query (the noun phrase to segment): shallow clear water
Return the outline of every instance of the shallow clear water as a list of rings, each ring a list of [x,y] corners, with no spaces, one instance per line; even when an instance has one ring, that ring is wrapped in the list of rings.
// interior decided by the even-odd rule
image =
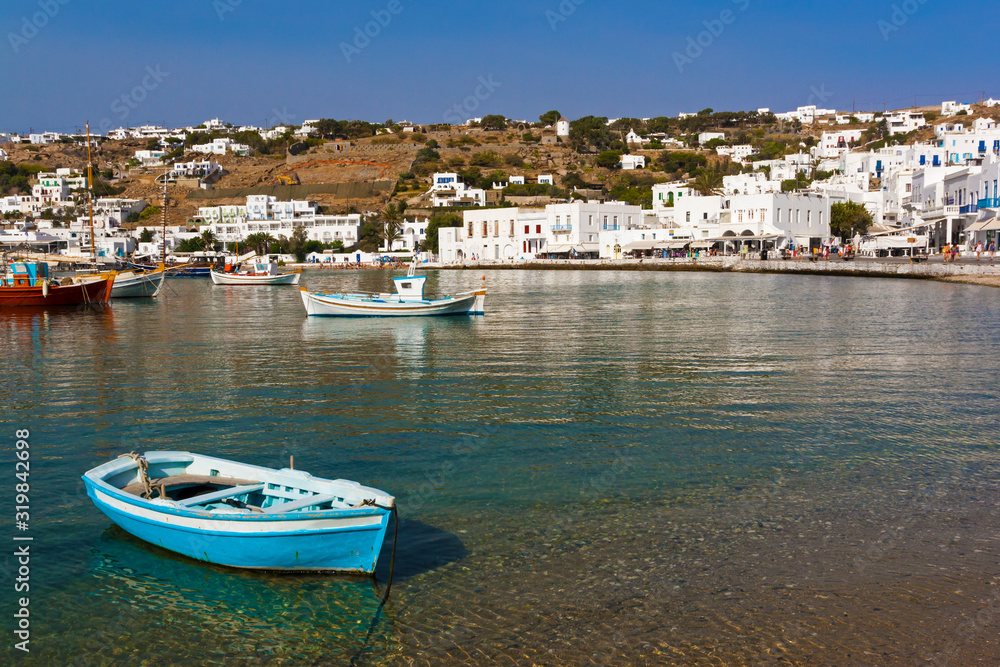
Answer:
[[[103,310],[0,314],[4,358],[0,402],[9,477],[14,480],[13,430],[31,429],[32,642],[27,664],[343,664],[353,657],[374,664],[915,664],[995,664],[1000,658],[1000,416],[1000,290],[942,283],[729,274],[494,271],[488,277],[487,317],[389,321],[306,318],[295,288],[214,287],[202,279],[173,280],[155,302],[115,302]],[[86,470],[129,450],[192,450],[279,468],[294,454],[296,467],[381,488],[397,496],[402,518],[392,599],[368,638],[380,590],[366,579],[229,572],[172,555],[126,536],[88,502],[79,476]],[[306,272],[302,283],[313,290],[388,291],[389,272]],[[431,272],[428,292],[458,292],[481,282],[482,272]],[[0,499],[13,519],[13,483],[0,486]],[[0,563],[9,582],[16,566],[8,556]],[[378,573],[386,580],[388,539]]]

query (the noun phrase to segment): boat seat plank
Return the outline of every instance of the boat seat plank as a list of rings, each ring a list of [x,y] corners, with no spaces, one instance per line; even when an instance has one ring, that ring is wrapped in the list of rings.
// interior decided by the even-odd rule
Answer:
[[[248,480],[218,476],[196,475],[189,475],[185,474],[150,480],[154,483],[161,484],[168,489],[174,486],[208,484],[214,484],[234,487],[261,484],[260,480]],[[145,489],[141,482],[134,482],[121,489],[126,493],[141,497]]]
[[[246,485],[227,488],[178,501],[179,505],[187,507],[204,504],[228,498],[239,495],[247,494],[262,490],[265,484],[257,484],[255,485]]]
[[[330,494],[330,495],[317,494],[303,498],[303,499],[286,503],[273,505],[263,510],[264,514],[276,514],[289,512],[311,506],[333,501],[339,499],[339,496]]]

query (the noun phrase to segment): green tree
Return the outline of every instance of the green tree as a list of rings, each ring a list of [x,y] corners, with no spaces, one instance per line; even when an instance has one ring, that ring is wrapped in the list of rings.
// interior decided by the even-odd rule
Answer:
[[[201,237],[195,237],[193,238],[184,240],[179,243],[176,249],[179,252],[187,253],[204,251],[204,243]]]
[[[254,250],[259,255],[267,254],[269,245],[277,240],[267,232],[259,232],[248,236],[243,243]]]
[[[596,158],[595,161],[596,166],[607,169],[617,169],[621,161],[621,154],[616,151],[609,150],[601,152]]]
[[[300,226],[294,229],[290,238],[287,243],[283,244],[287,252],[295,256],[297,262],[301,263],[305,261],[306,256],[305,245],[308,240],[308,234],[305,228]]]
[[[691,189],[704,196],[712,196],[721,194],[723,185],[723,174],[715,169],[703,171],[690,184]]]
[[[406,209],[406,201],[401,201],[397,203],[389,202],[379,215],[379,219],[381,223],[380,234],[380,238],[388,250],[391,250],[392,244],[400,238],[403,221],[403,217]]]
[[[462,227],[464,224],[462,215],[454,213],[442,213],[432,216],[425,231],[426,237],[422,247],[426,250],[436,255],[439,251],[439,230],[442,228]]]
[[[505,130],[508,123],[507,119],[502,115],[485,115],[480,122],[480,127],[485,130]]]
[[[148,228],[144,228],[141,232],[139,236],[139,242],[144,243],[151,243],[154,239],[154,235],[152,231]]]
[[[873,222],[871,215],[863,205],[855,202],[847,201],[847,202],[832,204],[831,211],[830,227],[832,236],[838,236],[844,239],[852,238],[857,234],[865,234]]]
[[[204,248],[207,250],[216,250],[217,240],[213,232],[209,229],[205,229],[202,233],[201,238],[203,242]]]
[[[587,116],[570,123],[570,143],[573,149],[578,152],[588,151],[592,147],[600,151],[608,148],[612,141],[611,133],[607,125],[607,117],[601,117]]]
[[[679,178],[686,174],[694,176],[702,169],[707,166],[708,160],[706,156],[694,153],[665,151],[660,156],[657,163],[662,171],[675,174]]]
[[[373,219],[369,220],[364,220],[361,226],[358,245],[359,249],[365,252],[374,252],[378,250],[381,240],[381,226],[377,219]]]
[[[545,126],[553,125],[563,116],[560,112],[556,110],[551,110],[539,116],[540,122]]]
[[[503,162],[498,153],[492,150],[489,150],[474,154],[470,160],[471,165],[490,168],[497,168],[502,166]]]

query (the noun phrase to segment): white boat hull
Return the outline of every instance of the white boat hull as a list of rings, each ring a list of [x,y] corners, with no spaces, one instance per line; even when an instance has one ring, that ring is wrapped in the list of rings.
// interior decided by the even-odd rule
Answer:
[[[166,274],[165,270],[144,273],[126,272],[117,274],[112,289],[111,298],[127,298],[156,297],[161,290]]]
[[[422,299],[402,299],[397,295],[326,295],[309,292],[300,287],[300,294],[308,315],[324,317],[405,317],[467,315],[484,315],[485,289],[445,298],[432,300]]]
[[[219,285],[298,285],[301,273],[297,272],[269,275],[260,275],[229,273],[222,273],[212,270],[210,274],[214,284]]]

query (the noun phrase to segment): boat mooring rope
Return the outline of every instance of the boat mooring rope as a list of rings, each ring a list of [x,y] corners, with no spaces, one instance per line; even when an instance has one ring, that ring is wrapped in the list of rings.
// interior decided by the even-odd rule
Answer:
[[[395,504],[391,507],[384,507],[371,502],[365,501],[364,504],[368,504],[385,509],[389,509],[391,517],[394,521],[393,548],[391,553],[390,568],[389,576],[385,591],[376,611],[365,638],[361,646],[351,660],[349,664],[353,667],[359,664],[361,656],[372,637],[376,628],[383,608],[389,597],[392,584],[396,552],[399,519],[397,509]]]
[[[140,479],[144,489],[142,497],[148,499],[152,499],[154,489],[158,490],[160,498],[166,498],[165,486],[159,481],[152,481],[148,474],[148,461],[142,456],[134,452],[130,452],[119,456],[118,458],[131,458],[136,462]]]

